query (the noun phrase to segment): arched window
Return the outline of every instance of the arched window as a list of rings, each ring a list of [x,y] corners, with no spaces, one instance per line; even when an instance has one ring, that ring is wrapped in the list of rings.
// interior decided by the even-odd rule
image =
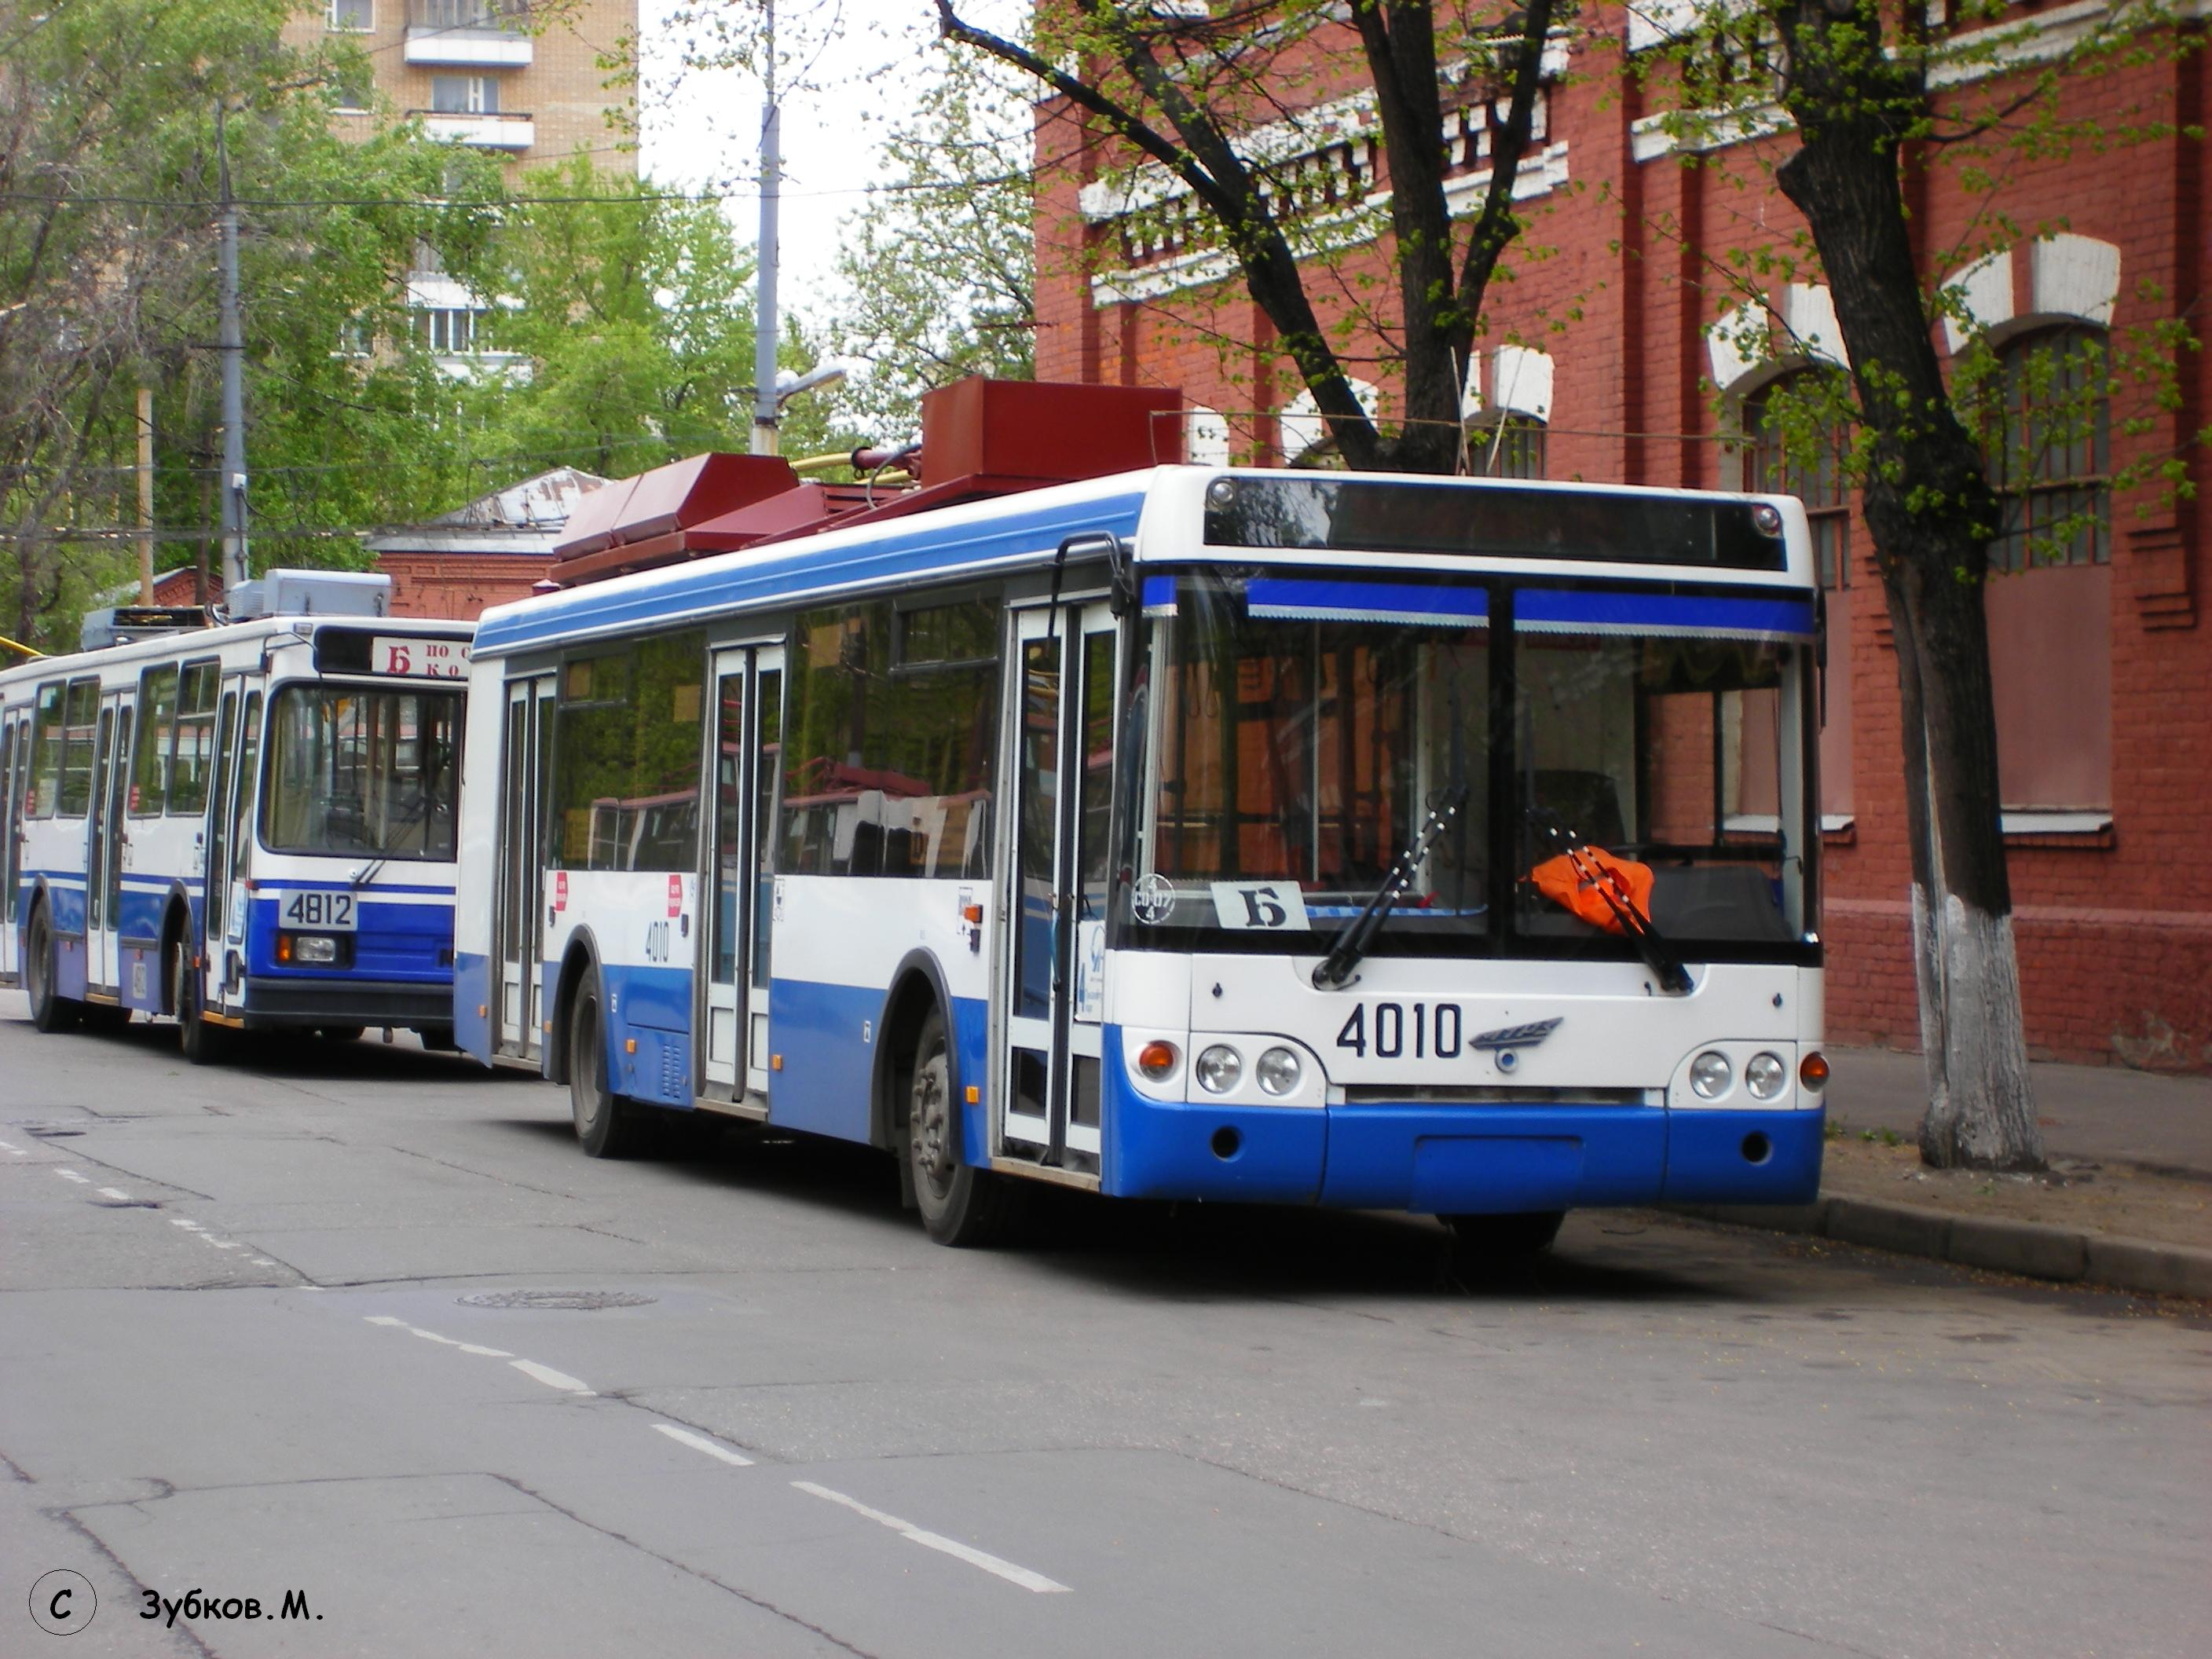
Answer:
[[[1545,476],[1547,422],[1540,416],[1517,410],[1504,410],[1472,418],[1468,423],[1467,436],[1469,465],[1474,476],[1518,479],[1542,479]]]
[[[1993,568],[2016,573],[2033,567],[2106,564],[2110,561],[2109,416],[2106,331],[2093,325],[2071,323],[2017,336],[1999,349],[1999,374],[2003,399],[2002,428],[1991,447],[1990,473],[2003,505],[2001,533],[1992,550]]]
[[[1810,434],[1802,432],[1802,421],[1817,405],[1800,396],[1792,409],[1791,389],[1807,392],[1809,377],[1837,375],[1838,370],[1818,366],[1801,369],[1769,382],[1743,399],[1741,422],[1746,442],[1744,488],[1753,492],[1797,495],[1807,509],[1821,586],[1833,588],[1849,585],[1850,507],[1845,459],[1849,440],[1841,424],[1827,423]]]

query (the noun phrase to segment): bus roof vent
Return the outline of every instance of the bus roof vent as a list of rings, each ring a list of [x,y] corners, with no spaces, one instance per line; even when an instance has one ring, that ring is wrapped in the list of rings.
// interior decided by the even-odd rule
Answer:
[[[260,578],[239,584],[230,597],[229,615],[233,620],[278,616],[343,616],[382,617],[391,614],[392,578],[385,574],[272,568]]]
[[[210,623],[207,611],[198,606],[129,605],[104,608],[85,613],[81,626],[81,649],[89,651],[162,635],[204,628]]]

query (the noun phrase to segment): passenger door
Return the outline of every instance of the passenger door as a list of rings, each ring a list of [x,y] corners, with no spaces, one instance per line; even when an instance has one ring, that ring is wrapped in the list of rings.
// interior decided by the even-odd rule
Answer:
[[[14,714],[0,715],[0,984],[13,983],[21,974],[18,902],[21,872],[22,823],[29,781],[28,726],[27,720]]]
[[[1108,886],[1116,673],[1116,624],[1106,605],[1020,613],[1008,704],[1017,717],[1012,852],[1000,864],[1000,901],[1011,925],[1002,988],[1006,1051],[994,1097],[1000,1103],[999,1139],[1050,1164],[1095,1169],[1101,1147],[1100,1089],[1104,927]]]
[[[508,683],[501,779],[500,868],[494,922],[497,966],[495,1046],[497,1053],[536,1063],[541,1060],[544,1028],[543,941],[545,927],[544,878],[547,804],[555,677],[545,673]]]
[[[705,840],[702,891],[707,897],[701,999],[699,1074],[710,1097],[731,1099],[767,1090],[768,950],[775,798],[779,770],[783,652],[779,647],[720,650],[712,661],[716,702],[710,767],[711,831]]]
[[[112,694],[103,699],[96,732],[93,786],[87,814],[87,981],[88,992],[106,1001],[116,999],[119,979],[119,942],[122,856],[125,835],[131,710],[123,694]]]

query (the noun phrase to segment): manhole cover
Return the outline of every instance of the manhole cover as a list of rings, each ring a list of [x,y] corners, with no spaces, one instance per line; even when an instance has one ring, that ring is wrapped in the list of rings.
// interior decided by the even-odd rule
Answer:
[[[456,1298],[460,1305],[483,1308],[589,1311],[652,1304],[657,1297],[634,1292],[592,1291],[520,1290],[467,1294]]]

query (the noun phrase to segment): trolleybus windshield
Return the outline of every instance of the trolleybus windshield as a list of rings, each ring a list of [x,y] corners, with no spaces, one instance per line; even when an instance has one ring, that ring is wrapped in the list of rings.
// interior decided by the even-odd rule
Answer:
[[[368,855],[390,859],[449,860],[454,856],[459,770],[457,759],[464,694],[455,690],[376,690],[331,683],[296,683],[282,687],[271,699],[265,791],[260,816],[262,842],[273,852]]]
[[[1149,580],[1146,645],[1127,720],[1135,752],[1120,936],[1133,947],[1275,949],[1319,955],[1359,915],[1435,808],[1457,804],[1429,842],[1414,879],[1366,945],[1368,953],[1633,957],[1632,940],[1565,906],[1528,878],[1558,848],[1556,830],[1650,869],[1650,922],[1694,957],[1793,957],[1803,945],[1807,872],[1795,842],[1808,818],[1810,778],[1792,763],[1790,724],[1806,719],[1810,649],[1788,636],[1755,637],[1771,615],[1719,609],[1696,616],[1662,605],[1644,619],[1596,594],[1535,588],[1259,575]],[[1492,614],[1514,614],[1510,660],[1500,664]]]

